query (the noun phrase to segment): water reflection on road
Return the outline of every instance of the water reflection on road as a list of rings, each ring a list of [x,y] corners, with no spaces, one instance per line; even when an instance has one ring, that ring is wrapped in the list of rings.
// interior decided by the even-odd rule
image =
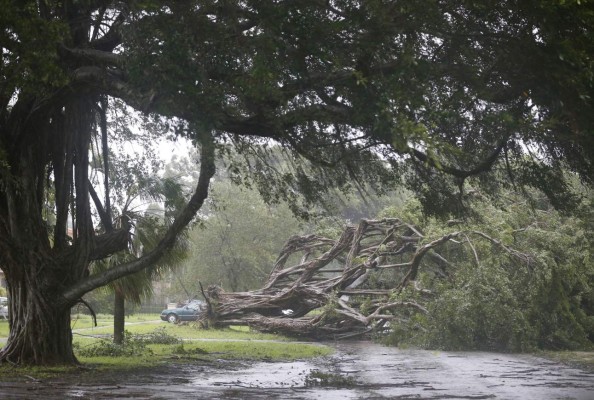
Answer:
[[[173,365],[151,374],[134,374],[126,376],[99,377],[97,382],[69,382],[65,381],[14,383],[0,381],[0,399],[61,399],[68,398],[103,399],[370,399],[518,399],[526,400],[561,399],[594,400],[594,374],[529,355],[513,355],[478,352],[443,352],[395,349],[366,342],[331,343],[338,351],[330,358],[286,363],[255,363],[247,366],[235,363],[214,367],[207,365]],[[321,371],[321,376],[329,377],[330,386],[310,386],[317,381],[310,375],[313,370]]]
[[[452,398],[485,399],[489,398],[534,400],[547,399],[577,399],[590,400],[594,399],[594,374],[568,367],[540,358],[529,355],[514,355],[479,352],[443,352],[393,349],[375,345],[367,346],[363,343],[338,344],[344,358],[345,366],[352,365],[353,373],[363,382],[371,397],[382,398],[416,398],[435,399]]]

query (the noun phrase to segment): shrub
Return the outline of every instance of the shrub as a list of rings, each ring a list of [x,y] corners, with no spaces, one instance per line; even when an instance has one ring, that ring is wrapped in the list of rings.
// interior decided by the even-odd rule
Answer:
[[[177,344],[182,343],[182,339],[176,336],[171,334],[166,331],[165,327],[158,327],[154,331],[147,334],[138,334],[132,336],[135,341],[139,341],[145,344]]]
[[[124,339],[122,344],[117,344],[110,340],[101,340],[94,344],[87,347],[78,349],[78,355],[86,357],[124,357],[139,356],[145,354],[153,354],[152,350],[146,347],[146,342],[141,339],[137,339],[129,332],[125,330]]]

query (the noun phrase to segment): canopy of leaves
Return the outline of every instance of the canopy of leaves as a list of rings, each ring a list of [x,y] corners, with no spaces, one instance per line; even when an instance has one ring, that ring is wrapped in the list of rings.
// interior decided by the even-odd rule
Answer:
[[[332,0],[328,1],[146,1],[2,0],[0,43],[2,50],[0,85],[0,223],[2,264],[24,265],[20,255],[32,252],[15,244],[35,243],[37,253],[52,254],[51,247],[66,249],[70,246],[66,233],[69,216],[75,223],[76,265],[66,296],[70,303],[89,290],[154,263],[201,206],[214,166],[209,161],[196,197],[150,257],[77,284],[89,260],[102,258],[125,245],[125,235],[113,231],[99,241],[91,223],[87,156],[92,137],[102,132],[109,96],[153,117],[152,123],[165,122],[177,132],[207,146],[210,155],[210,143],[232,144],[242,153],[261,160],[236,172],[250,175],[268,200],[304,198],[303,211],[328,188],[371,187],[381,192],[405,182],[420,195],[427,212],[442,213],[457,209],[466,180],[476,177],[486,187],[502,182],[539,187],[559,209],[577,204],[561,168],[592,184],[594,142],[592,104],[594,67],[592,62],[594,13],[589,2],[579,1],[409,2]],[[273,142],[281,143],[288,158],[308,160],[309,165],[279,174],[258,145]],[[56,220],[48,219],[44,200],[55,196]],[[53,242],[46,241],[49,223],[55,224]]]
[[[590,111],[593,91],[592,36],[594,15],[590,5],[578,2],[492,2],[488,5],[469,1],[455,3],[436,1],[409,4],[375,1],[239,2],[171,2],[165,7],[152,7],[130,24],[123,45],[128,58],[130,84],[152,94],[149,108],[167,115],[175,114],[219,132],[247,153],[256,139],[273,139],[311,162],[313,168],[280,175],[263,161],[248,172],[278,197],[294,188],[311,198],[330,185],[351,185],[359,180],[379,189],[400,181],[404,159],[413,164],[409,186],[421,195],[429,212],[448,212],[461,200],[455,195],[469,176],[480,175],[485,182],[493,181],[492,168],[506,170],[508,176],[504,181],[543,188],[558,208],[575,205],[561,171],[563,165],[578,173],[584,181],[592,183],[593,122]]]

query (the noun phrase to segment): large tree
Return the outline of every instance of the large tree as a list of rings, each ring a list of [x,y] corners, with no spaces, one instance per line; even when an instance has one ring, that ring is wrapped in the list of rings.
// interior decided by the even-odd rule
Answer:
[[[217,286],[209,286],[204,293],[208,306],[200,320],[202,324],[213,326],[246,325],[264,331],[281,332],[293,335],[338,339],[380,332],[389,333],[389,342],[454,350],[526,351],[532,349],[592,349],[594,335],[594,264],[591,260],[591,236],[592,205],[584,201],[575,217],[566,217],[552,209],[542,194],[534,208],[528,207],[525,199],[507,191],[504,197],[495,201],[475,195],[473,207],[481,209],[483,216],[469,220],[443,220],[422,217],[416,198],[401,207],[389,207],[381,213],[404,215],[407,221],[397,218],[383,218],[379,220],[361,220],[358,225],[345,227],[337,238],[314,234],[291,237],[282,248],[267,278],[257,290],[228,292]]]
[[[333,0],[279,1],[200,1],[0,0],[0,43],[2,47],[0,97],[0,266],[6,275],[11,299],[10,335],[0,360],[15,363],[76,363],[72,349],[69,310],[86,292],[153,265],[168,250],[205,201],[219,143],[234,144],[240,153],[249,155],[243,164],[230,166],[238,178],[249,172],[269,201],[302,198],[313,202],[328,186],[385,188],[402,180],[403,171],[414,172],[410,181],[433,210],[446,210],[463,200],[464,181],[477,175],[486,184],[494,183],[490,170],[507,168],[512,184],[541,186],[559,207],[571,201],[561,168],[564,164],[590,184],[593,178],[592,94],[593,15],[591,5],[585,1],[418,2]],[[200,174],[195,191],[155,248],[138,258],[96,273],[89,273],[89,264],[127,247],[129,236],[127,223],[118,228],[112,220],[108,174],[98,192],[89,181],[89,148],[104,149],[106,112],[112,97],[191,139],[200,149]],[[283,145],[288,158],[302,157],[311,164],[288,173],[276,170],[256,145],[274,141]],[[101,219],[100,227],[95,226],[94,211]],[[401,168],[408,161],[414,168]]]

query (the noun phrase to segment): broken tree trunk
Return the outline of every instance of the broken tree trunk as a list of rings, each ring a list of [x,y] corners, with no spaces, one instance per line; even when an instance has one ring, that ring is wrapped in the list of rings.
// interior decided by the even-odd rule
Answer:
[[[363,220],[356,226],[346,227],[340,237],[335,240],[314,235],[294,236],[287,241],[262,288],[256,291],[228,293],[218,286],[210,286],[203,293],[208,305],[207,310],[200,318],[202,325],[210,326],[247,325],[263,332],[276,332],[296,336],[337,339],[359,335],[386,327],[398,314],[395,310],[407,310],[426,313],[426,309],[414,300],[403,301],[398,295],[407,286],[418,292],[420,297],[432,295],[429,291],[419,288],[415,281],[422,261],[427,256],[427,263],[432,265],[437,275],[446,276],[448,261],[435,250],[449,242],[465,243],[454,239],[472,234],[500,246],[496,240],[478,232],[453,232],[431,241],[424,241],[423,235],[413,226],[398,219],[377,220]]]

